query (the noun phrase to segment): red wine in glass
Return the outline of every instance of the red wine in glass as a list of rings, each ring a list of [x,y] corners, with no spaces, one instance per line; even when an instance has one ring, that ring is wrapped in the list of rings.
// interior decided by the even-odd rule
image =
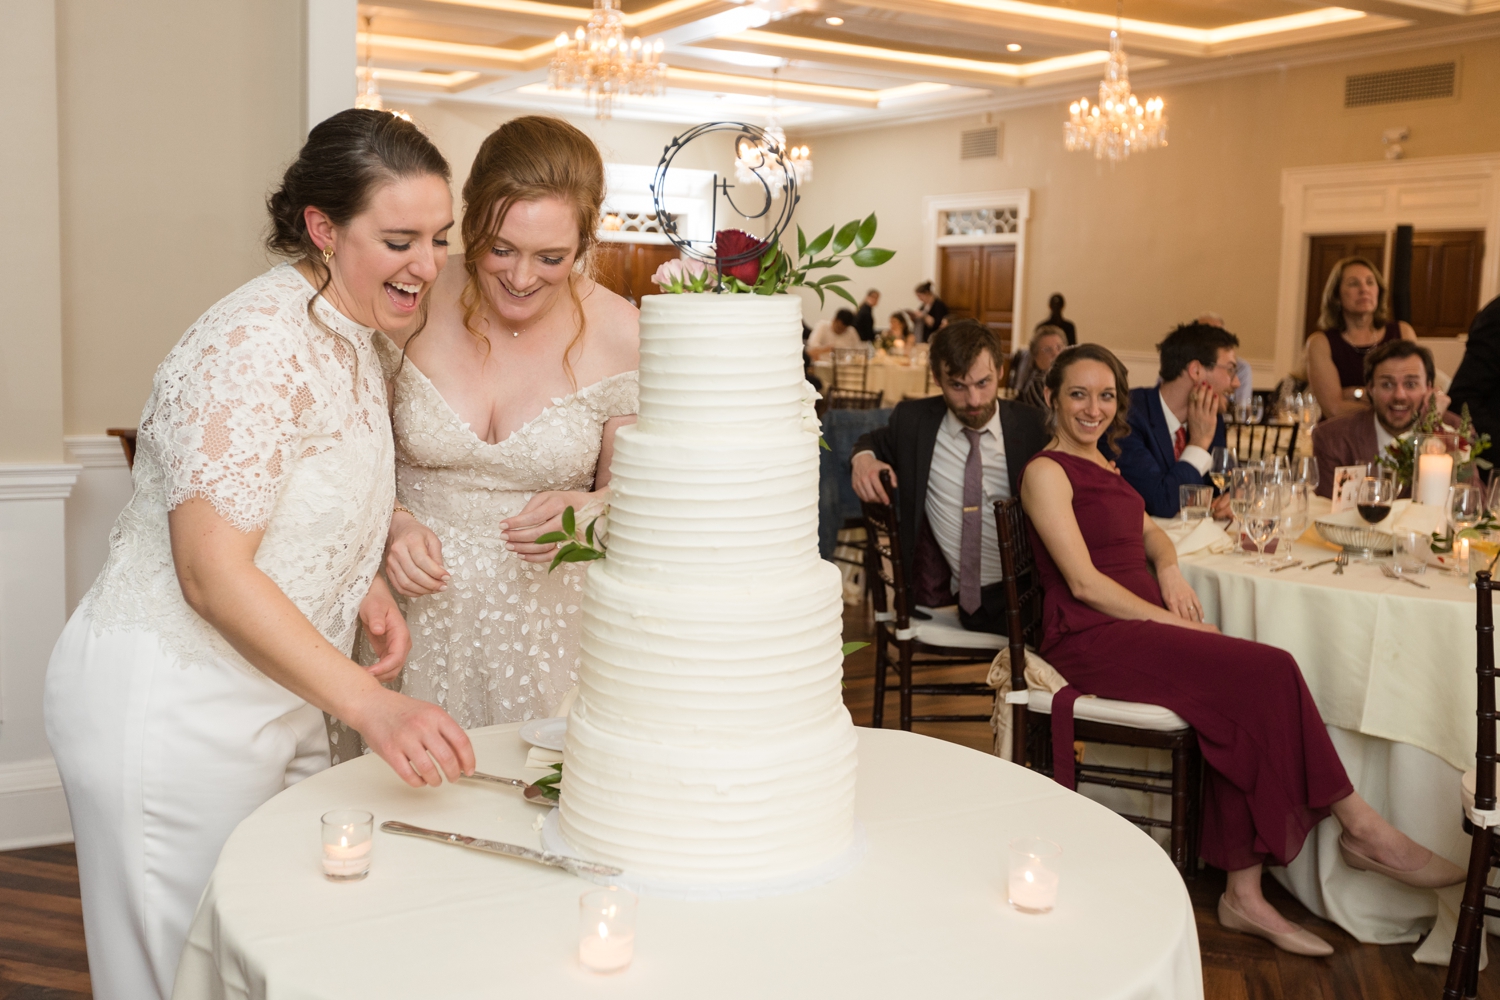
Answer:
[[[1371,525],[1384,520],[1389,514],[1391,509],[1390,503],[1359,503],[1355,505],[1361,518]]]

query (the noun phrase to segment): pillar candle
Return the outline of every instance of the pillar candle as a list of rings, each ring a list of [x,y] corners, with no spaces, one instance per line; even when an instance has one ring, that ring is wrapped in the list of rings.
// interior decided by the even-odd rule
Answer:
[[[1447,454],[1424,454],[1418,456],[1418,464],[1416,502],[1441,508],[1445,507],[1453,469],[1453,457]]]

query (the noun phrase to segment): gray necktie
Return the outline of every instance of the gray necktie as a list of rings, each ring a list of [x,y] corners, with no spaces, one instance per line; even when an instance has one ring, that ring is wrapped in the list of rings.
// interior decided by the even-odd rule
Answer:
[[[981,567],[983,472],[980,445],[980,432],[970,428],[962,428],[969,442],[969,450],[965,465],[960,545],[959,598],[960,607],[969,614],[976,612],[981,605],[980,565]]]

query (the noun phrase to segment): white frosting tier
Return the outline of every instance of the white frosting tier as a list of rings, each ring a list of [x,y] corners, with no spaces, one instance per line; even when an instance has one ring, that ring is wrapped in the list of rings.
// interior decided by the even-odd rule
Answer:
[[[616,437],[608,559],[591,565],[584,594],[581,685],[566,737],[560,833],[584,856],[614,863],[647,879],[682,885],[772,884],[844,855],[852,843],[855,757],[853,726],[842,702],[840,574],[816,552],[817,430],[806,418],[798,300],[784,296],[661,295],[643,303],[640,417]]]

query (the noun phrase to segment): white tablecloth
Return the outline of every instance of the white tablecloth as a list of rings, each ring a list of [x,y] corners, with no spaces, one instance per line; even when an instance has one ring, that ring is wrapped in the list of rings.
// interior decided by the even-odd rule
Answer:
[[[869,391],[879,390],[883,392],[882,406],[891,407],[909,396],[919,397],[938,394],[940,390],[935,385],[927,389],[927,366],[909,366],[891,362],[872,361],[866,368],[865,389]],[[812,370],[822,382],[825,396],[832,385],[833,368],[831,362],[815,362]]]
[[[532,821],[539,811],[509,790],[468,782],[436,789],[410,790],[373,756],[340,765],[289,789],[255,812],[231,835],[203,898],[178,975],[176,998],[456,998],[613,996],[651,998],[920,997],[1201,998],[1201,968],[1192,910],[1182,882],[1160,847],[1118,816],[1036,774],[970,749],[910,733],[860,729],[857,809],[868,838],[868,853],[852,874],[801,894],[748,901],[695,903],[644,897],[639,905],[634,966],[615,977],[590,976],[576,963],[577,899],[590,885],[556,869],[377,832],[371,875],[361,883],[333,884],[320,875],[319,815],[332,807],[352,806],[429,827],[537,847]],[[1063,845],[1059,906],[1044,917],[1018,914],[1004,902],[1008,840],[1033,833]],[[474,732],[481,770],[520,776],[525,755],[514,725]]]
[[[1295,568],[1273,574],[1244,556],[1195,554],[1181,559],[1182,571],[1203,602],[1205,617],[1231,636],[1256,640],[1287,650],[1295,655],[1355,789],[1400,830],[1462,867],[1467,865],[1469,839],[1462,831],[1458,789],[1461,772],[1473,766],[1476,700],[1474,595],[1466,581],[1430,570],[1420,578],[1432,588],[1425,591],[1383,576],[1377,564],[1353,562],[1342,577],[1332,575],[1332,564],[1309,571]],[[1347,868],[1338,855],[1336,822],[1317,827],[1292,865],[1276,874],[1310,910],[1339,924],[1362,942],[1384,944],[1412,941],[1431,927],[1438,905],[1438,895]],[[1299,544],[1293,553],[1307,565],[1335,554],[1324,548]]]

